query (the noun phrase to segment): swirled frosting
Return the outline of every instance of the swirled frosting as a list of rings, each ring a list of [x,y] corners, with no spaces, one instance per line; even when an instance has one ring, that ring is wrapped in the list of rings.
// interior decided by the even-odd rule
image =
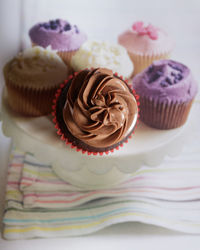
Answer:
[[[55,86],[65,80],[68,75],[68,68],[59,56],[55,52],[50,49],[44,49],[41,47],[37,46],[32,48],[29,48],[20,53],[12,60],[6,65],[5,69],[8,79],[18,86],[33,87],[38,89],[43,88],[47,88]]]
[[[91,71],[87,70],[83,70],[74,77],[67,93],[67,98],[63,110],[63,119],[68,129],[72,135],[88,145],[97,148],[105,148],[121,141],[127,137],[133,130],[136,123],[138,111],[137,107],[137,103],[134,96],[125,82],[113,75],[112,71],[102,68],[98,68]]]
[[[82,69],[94,67],[95,68],[100,67],[107,68],[113,71],[114,72],[116,72],[125,77],[128,78],[132,75],[134,68],[133,64],[125,48],[124,49],[121,45],[115,44],[111,44],[107,42],[103,41],[102,42],[98,41],[86,41],[80,48],[77,52],[72,58],[71,63],[71,65],[75,71],[84,70]]]

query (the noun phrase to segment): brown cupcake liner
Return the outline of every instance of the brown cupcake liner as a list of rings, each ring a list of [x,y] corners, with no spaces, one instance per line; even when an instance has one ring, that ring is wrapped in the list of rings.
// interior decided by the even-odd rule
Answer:
[[[70,52],[66,51],[58,51],[57,53],[62,59],[69,68],[70,73],[73,73],[73,70],[71,66],[71,59],[74,54],[75,56],[75,53],[79,50],[74,50],[76,51],[68,51]]]
[[[151,100],[147,98],[143,97],[140,96],[140,119],[147,125],[154,128],[161,129],[171,129],[181,127],[186,121],[192,104],[193,100],[190,101],[185,103],[181,102],[173,102],[169,103],[165,102],[159,102],[159,100]]]
[[[31,42],[32,46],[32,47],[36,46],[40,46],[35,43]]]
[[[170,53],[166,53],[155,56],[145,56],[139,55],[129,52],[128,53],[134,65],[134,71],[133,75],[135,75],[139,73],[149,66],[150,65],[151,65],[153,61],[164,59],[169,59],[170,57]]]
[[[6,80],[6,84],[8,96],[8,103],[9,105],[14,111],[23,115],[30,116],[41,116],[50,114],[51,112],[52,101],[54,97],[57,87],[55,87],[51,89],[45,90],[46,89],[36,90],[25,87],[19,87],[10,81]]]

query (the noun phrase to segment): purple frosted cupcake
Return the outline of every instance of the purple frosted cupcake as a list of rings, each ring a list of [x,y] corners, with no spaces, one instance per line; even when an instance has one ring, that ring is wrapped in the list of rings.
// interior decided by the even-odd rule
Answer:
[[[141,108],[140,116],[141,120],[146,124],[152,127],[160,129],[170,129],[179,127],[183,125],[186,121],[193,101],[198,89],[196,81],[193,78],[190,69],[186,66],[180,63],[170,60],[160,60],[156,61],[142,72],[133,78],[133,87],[140,96],[140,110]]]
[[[71,58],[80,47],[86,40],[87,38],[86,34],[79,30],[79,29],[76,25],[72,25],[68,22],[60,19],[55,19],[57,20],[51,20],[48,22],[39,23],[35,25],[30,29],[29,34],[31,41],[33,46],[38,45],[45,48],[50,45],[52,49],[57,51],[57,52],[65,62],[65,63],[69,65],[70,63]]]

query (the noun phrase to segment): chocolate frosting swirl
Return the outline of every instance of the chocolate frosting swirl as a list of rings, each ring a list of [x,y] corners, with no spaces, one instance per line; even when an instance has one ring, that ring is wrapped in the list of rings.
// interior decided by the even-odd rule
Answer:
[[[66,125],[71,134],[86,144],[96,148],[106,148],[119,142],[126,138],[132,131],[136,123],[138,111],[137,107],[137,103],[133,94],[125,82],[113,75],[112,71],[102,68],[98,68],[91,71],[87,70],[82,71],[74,77],[67,93],[67,98],[63,110],[63,118]]]

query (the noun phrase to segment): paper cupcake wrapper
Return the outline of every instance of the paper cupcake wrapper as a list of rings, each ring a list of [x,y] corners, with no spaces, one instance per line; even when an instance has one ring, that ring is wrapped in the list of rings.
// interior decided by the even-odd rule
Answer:
[[[64,141],[66,145],[70,145],[72,149],[73,147],[77,152],[81,152],[82,154],[93,155],[99,155],[101,156],[105,154],[113,153],[115,149],[116,150],[119,150],[120,147],[123,147],[124,143],[128,143],[128,139],[132,138],[132,134],[133,135],[138,124],[138,119],[137,119],[133,132],[120,144],[110,150],[109,150],[98,152],[87,151],[87,150],[80,148],[76,145],[74,145],[72,141],[69,140],[61,130],[59,124],[59,123],[57,120],[56,111],[57,103],[62,91],[68,83],[68,81],[72,79],[74,76],[75,75],[79,73],[80,71],[79,72],[75,72],[75,73],[70,75],[68,79],[63,82],[65,83],[60,84],[60,86],[57,90],[55,96],[53,100],[52,106],[52,110],[53,122],[57,131],[57,133],[60,137],[62,141]],[[133,94],[135,97],[137,103],[138,109],[138,117],[136,118],[139,118],[139,104],[140,106],[139,99],[139,95],[136,94],[135,90],[132,90]],[[121,75],[120,78],[116,72],[114,75],[118,76],[119,78],[127,83],[127,80],[123,80],[122,76]],[[131,86],[129,84],[129,86],[131,90]]]
[[[149,100],[148,98],[140,97],[141,110],[140,111],[140,119],[147,125],[154,128],[161,129],[170,129],[177,128],[183,125],[186,121],[192,104],[193,100],[190,101],[186,103],[180,102],[181,103],[175,102],[168,103],[166,102],[159,102],[159,100]]]
[[[8,103],[12,109],[13,110],[23,115],[30,116],[39,116],[46,115],[51,113],[51,109],[52,101],[54,97],[57,87],[55,87],[51,89],[44,89],[36,90],[25,87],[21,87],[17,86],[13,83],[12,82],[7,80],[6,82],[6,86],[8,95]]]
[[[135,75],[141,72],[150,65],[151,65],[153,61],[164,59],[169,59],[170,57],[170,53],[166,53],[154,56],[145,56],[139,55],[129,52],[128,52],[131,59],[134,65],[134,71],[133,75]]]
[[[79,50],[74,50],[76,51],[68,51],[70,52],[66,51],[58,51],[57,53],[62,59],[68,67],[69,68],[69,72],[72,74],[74,72],[71,66],[71,59],[74,54],[75,56],[75,53]]]
[[[73,51],[56,51],[57,53],[63,61],[68,67],[69,74],[72,74],[74,71],[72,67],[71,66],[71,60],[72,56],[79,50],[75,50]],[[32,42],[32,47],[37,46],[38,46],[37,44]]]
[[[32,47],[36,46],[40,46],[35,43],[31,42],[32,46]]]

